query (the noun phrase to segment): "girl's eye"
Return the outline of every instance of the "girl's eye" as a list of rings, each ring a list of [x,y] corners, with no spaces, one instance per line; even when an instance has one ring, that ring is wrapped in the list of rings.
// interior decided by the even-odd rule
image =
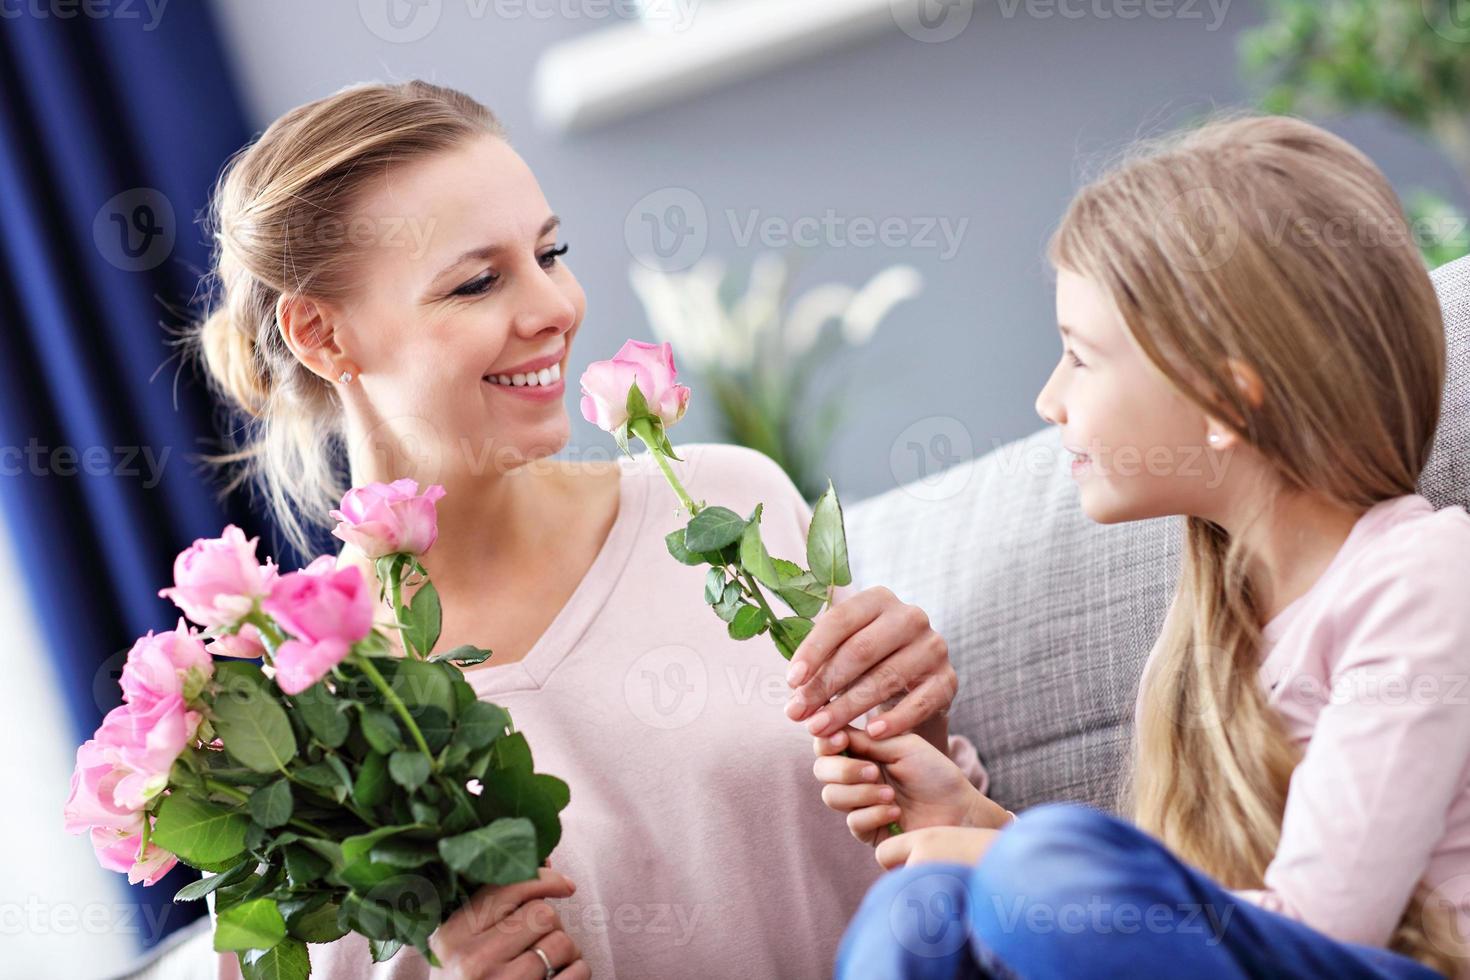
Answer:
[[[499,277],[492,273],[487,272],[455,289],[451,295],[460,296],[476,296],[486,293],[495,283]]]
[[[548,269],[553,267],[557,264],[560,257],[566,255],[569,250],[569,245],[563,244],[544,253],[539,257],[543,267]]]
[[[1081,368],[1085,367],[1085,365],[1076,354],[1073,350],[1069,350],[1066,352],[1074,367]]]

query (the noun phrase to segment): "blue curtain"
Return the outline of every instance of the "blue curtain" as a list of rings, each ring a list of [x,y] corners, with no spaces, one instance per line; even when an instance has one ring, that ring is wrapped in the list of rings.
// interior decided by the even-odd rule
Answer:
[[[266,523],[237,504],[232,511],[217,505],[215,484],[192,456],[216,448],[210,400],[200,378],[181,364],[164,325],[184,322],[209,255],[197,218],[223,162],[250,137],[206,3],[190,1],[166,4],[10,4],[0,24],[0,507],[22,562],[24,587],[40,624],[80,742],[118,701],[116,678],[127,647],[149,629],[171,629],[178,611],[155,593],[171,580],[171,558],[197,536],[213,536],[231,520],[256,535]],[[203,903],[172,904],[171,895],[194,874],[181,866],[153,888],[136,887],[124,900],[141,904],[144,946],[202,913]],[[60,817],[62,800],[41,801]]]

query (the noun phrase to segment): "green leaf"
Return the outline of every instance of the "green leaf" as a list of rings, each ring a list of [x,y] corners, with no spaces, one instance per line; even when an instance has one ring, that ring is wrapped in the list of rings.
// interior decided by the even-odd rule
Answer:
[[[760,522],[762,505],[758,504],[742,534],[740,545],[740,565],[761,584],[772,589],[778,589],[781,584],[777,568],[763,543],[760,533]]]
[[[344,765],[334,756],[328,755],[319,762],[295,770],[295,776],[298,781],[329,796],[338,803],[343,802],[352,787],[352,780]]]
[[[811,573],[799,570],[799,574],[789,577],[783,576],[781,586],[776,589],[777,595],[800,617],[813,617],[820,611],[826,600],[827,591]]]
[[[283,850],[287,878],[292,887],[302,887],[318,881],[332,869],[332,863],[328,858],[302,844],[297,843],[286,846]]]
[[[231,884],[242,880],[255,870],[258,863],[254,857],[247,857],[225,872],[210,875],[182,886],[174,895],[173,902],[199,900],[222,886]]]
[[[738,611],[733,620],[729,623],[728,632],[732,639],[743,640],[751,638],[762,632],[768,624],[768,618],[763,610],[756,606],[750,605],[745,605]]]
[[[235,685],[215,696],[212,706],[212,721],[228,755],[241,764],[258,772],[284,771],[287,764],[297,755],[297,743],[285,710],[266,689],[247,685]]]
[[[374,751],[386,755],[402,746],[402,735],[396,721],[385,711],[378,708],[364,706],[361,712],[360,724],[363,736]]]
[[[369,856],[374,862],[391,865],[400,868],[415,868],[439,860],[439,855],[432,841],[416,840],[401,836],[386,840],[373,847]]]
[[[271,828],[282,826],[289,821],[293,808],[293,803],[289,781],[283,777],[257,790],[250,797],[248,806],[252,819],[262,827]]]
[[[462,666],[474,665],[488,660],[492,655],[492,651],[477,647],[472,644],[463,644],[448,651],[432,655],[428,658],[430,662],[453,662]]]
[[[452,680],[460,674],[455,668],[447,664],[400,658],[380,665],[379,668],[389,680],[392,689],[412,711],[419,706],[432,706],[443,712],[449,720],[456,716],[457,702]]]
[[[306,945],[300,940],[287,938],[268,950],[254,950],[239,954],[243,980],[306,980],[310,972],[310,963]]]
[[[356,802],[362,806],[371,808],[386,802],[390,795],[392,784],[387,769],[387,756],[374,750],[365,757],[354,781],[351,794]]]
[[[789,661],[800,643],[812,629],[814,625],[812,620],[802,617],[791,617],[778,620],[778,629],[774,630],[772,634],[779,651]]]
[[[465,708],[461,713],[453,739],[472,750],[482,749],[491,744],[504,733],[509,726],[511,720],[508,712],[500,706],[489,702],[476,701]]]
[[[406,613],[405,640],[424,657],[428,656],[440,634],[442,617],[439,597],[436,589],[431,581],[425,580],[415,594]]]
[[[719,602],[723,594],[726,583],[726,577],[724,571],[720,568],[710,568],[707,574],[704,591],[705,600],[708,604],[713,605]]]
[[[302,719],[313,735],[325,745],[335,748],[344,742],[350,730],[350,721],[343,713],[346,702],[329,691],[325,683],[320,681],[291,698]]]
[[[828,488],[817,501],[808,534],[807,545],[807,559],[815,580],[824,586],[844,586],[851,583],[847,546],[840,502],[829,479]]]
[[[428,778],[431,768],[430,759],[421,752],[414,750],[401,750],[392,753],[388,760],[388,770],[394,782],[411,792],[419,788]]]
[[[307,943],[325,943],[335,941],[347,933],[348,929],[339,922],[340,906],[328,900],[324,893],[305,900],[283,900],[280,904],[290,936]]]
[[[733,620],[741,608],[750,605],[743,602],[743,593],[738,583],[732,582],[726,586],[720,601],[714,608],[718,616],[727,623]]]
[[[739,540],[747,524],[739,515],[724,507],[712,506],[703,509],[691,520],[685,531],[685,546],[689,551],[698,552],[717,551]]]
[[[680,528],[666,535],[665,539],[667,550],[676,560],[685,565],[696,566],[708,563],[707,557],[703,554],[689,551],[684,542],[686,532],[684,528]]]
[[[219,952],[269,949],[287,937],[285,923],[275,899],[259,898],[235,905],[218,913],[214,934],[214,950]]]
[[[528,880],[536,876],[537,862],[536,832],[530,820],[518,816],[498,819],[484,827],[452,837],[439,839],[438,851],[450,867],[478,884],[503,885]]]
[[[405,945],[401,940],[393,939],[380,940],[369,938],[369,943],[371,960],[375,963],[385,962],[390,959]]]
[[[170,794],[159,804],[151,837],[153,842],[176,855],[186,863],[203,862],[215,863],[238,857],[243,849],[248,820],[242,812],[180,794]]]

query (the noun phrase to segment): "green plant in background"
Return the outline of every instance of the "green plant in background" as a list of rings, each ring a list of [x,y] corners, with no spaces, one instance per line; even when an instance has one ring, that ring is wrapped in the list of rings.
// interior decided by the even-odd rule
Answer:
[[[1261,0],[1267,15],[1264,24],[1243,34],[1239,45],[1245,73],[1268,84],[1261,106],[1269,112],[1310,113],[1349,110],[1379,110],[1430,135],[1455,165],[1466,187],[1470,187],[1470,0]],[[1443,197],[1418,188],[1407,195],[1406,211],[1425,260],[1432,267],[1470,253],[1465,214]]]
[[[719,260],[705,259],[685,272],[660,272],[635,262],[629,278],[645,309],[653,334],[676,347],[685,366],[694,372],[718,405],[720,434],[723,440],[758,450],[779,464],[810,502],[827,488],[823,462],[831,437],[842,415],[845,386],[837,384],[824,395],[817,394],[816,370],[842,348],[865,345],[896,304],[917,295],[923,286],[919,272],[908,265],[895,265],[880,271],[859,289],[835,282],[816,286],[794,297],[790,296],[791,264],[779,254],[761,253],[753,262],[742,287]]]

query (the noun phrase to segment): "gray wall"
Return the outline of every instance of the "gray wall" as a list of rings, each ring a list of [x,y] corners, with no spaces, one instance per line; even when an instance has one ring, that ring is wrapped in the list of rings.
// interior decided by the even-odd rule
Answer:
[[[495,18],[492,0],[444,0],[437,26],[419,41],[391,44],[372,33],[361,12],[386,0],[214,0],[248,108],[260,127],[288,108],[354,81],[422,77],[463,88],[497,110],[564,221],[570,259],[590,298],[575,365],[608,356],[625,337],[649,337],[641,307],[628,285],[625,222],[641,198],[669,186],[694,190],[709,215],[708,251],[743,265],[759,247],[740,248],[724,214],[800,217],[937,219],[969,223],[954,255],[929,246],[800,248],[801,285],[837,278],[855,284],[886,264],[902,261],[918,266],[928,282],[923,297],[897,310],[870,345],[831,375],[851,385],[851,412],[833,448],[829,469],[849,503],[918,476],[921,455],[929,466],[979,454],[1040,427],[1032,402],[1060,351],[1043,246],[1086,165],[1141,133],[1213,107],[1240,104],[1249,96],[1237,78],[1236,34],[1260,16],[1251,0],[1200,0],[981,0],[966,30],[944,43],[922,43],[899,31],[642,117],[569,138],[538,131],[529,109],[530,77],[537,53],[550,43],[610,23],[594,16]],[[1401,190],[1424,185],[1466,203],[1455,173],[1425,141],[1386,120],[1358,118],[1329,123],[1375,158]],[[572,398],[573,451],[607,452],[608,439],[582,421]],[[682,442],[712,437],[711,406],[697,403],[677,435]],[[528,10],[596,11],[589,0],[525,0]],[[1171,16],[1118,16],[1149,8]]]

